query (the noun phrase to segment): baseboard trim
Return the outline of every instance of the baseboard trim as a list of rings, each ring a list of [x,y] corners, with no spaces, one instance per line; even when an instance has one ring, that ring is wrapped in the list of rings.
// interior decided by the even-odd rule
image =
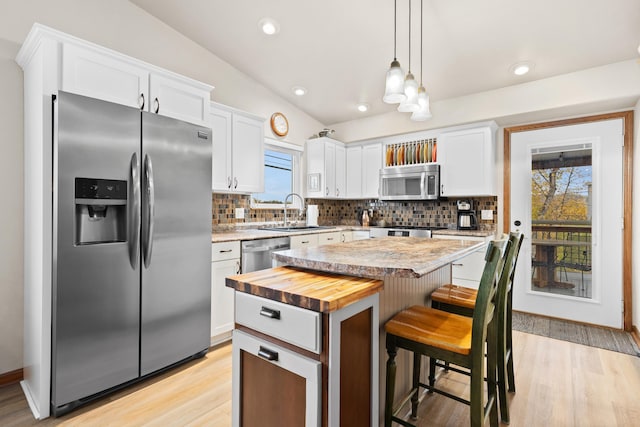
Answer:
[[[594,327],[613,331],[617,331],[632,332],[630,331],[626,331],[620,328],[616,328],[585,322],[578,321],[550,316],[543,315],[541,314],[523,311],[517,310],[513,310],[513,312],[519,312],[517,313],[527,314],[544,318],[552,320],[557,320],[590,327]]]
[[[634,340],[638,346],[639,348],[640,346],[640,332],[636,326],[634,325],[632,328],[631,335]]]
[[[23,378],[23,368],[19,369],[2,374],[0,374],[0,387],[12,384],[19,383]]]

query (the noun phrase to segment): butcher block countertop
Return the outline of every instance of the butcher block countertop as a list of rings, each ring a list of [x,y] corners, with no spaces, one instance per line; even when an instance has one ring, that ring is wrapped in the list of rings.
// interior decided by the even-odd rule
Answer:
[[[278,267],[264,270],[232,276],[226,278],[226,286],[238,291],[303,308],[326,313],[334,311],[381,291],[383,286],[383,280],[370,279],[309,270],[293,267]]]
[[[301,248],[275,252],[272,257],[279,263],[308,269],[338,273],[364,277],[377,277],[390,276],[412,278],[421,277],[447,264],[457,260],[485,246],[485,242],[466,240],[433,239],[409,237],[383,237],[322,246]]]

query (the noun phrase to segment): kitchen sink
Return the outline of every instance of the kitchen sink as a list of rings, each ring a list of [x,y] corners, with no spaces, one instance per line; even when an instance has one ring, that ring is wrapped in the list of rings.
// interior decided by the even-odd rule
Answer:
[[[337,228],[332,226],[291,226],[287,227],[268,227],[260,228],[260,230],[271,231],[289,232],[306,231],[322,230],[327,229],[332,229]]]

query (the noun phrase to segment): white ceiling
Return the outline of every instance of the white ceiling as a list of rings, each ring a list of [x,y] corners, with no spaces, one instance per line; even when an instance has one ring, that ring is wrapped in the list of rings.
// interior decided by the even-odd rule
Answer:
[[[281,96],[322,123],[328,125],[392,111],[396,107],[382,102],[385,74],[393,57],[394,1],[387,0],[130,0],[137,5]],[[432,102],[512,85],[611,63],[637,58],[640,39],[640,0],[424,0],[423,29],[424,83]],[[398,0],[398,59],[406,73],[408,66],[408,0]],[[412,0],[412,47],[411,70],[420,81],[420,0]],[[265,17],[274,18],[280,24],[280,33],[268,37],[259,30],[258,22]],[[535,70],[520,78],[509,73],[511,64],[526,60],[535,62]],[[300,97],[293,95],[291,88],[298,85],[308,89],[307,95]],[[369,103],[371,109],[366,113],[357,112],[356,105],[361,102]]]

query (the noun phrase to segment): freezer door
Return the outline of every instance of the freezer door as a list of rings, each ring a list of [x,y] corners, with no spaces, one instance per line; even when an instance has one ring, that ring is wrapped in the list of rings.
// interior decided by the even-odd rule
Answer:
[[[158,115],[143,113],[142,142],[142,195],[141,240],[142,262],[141,339],[141,375],[151,373],[207,349],[210,342],[211,194],[211,167],[212,157],[211,130]]]
[[[51,393],[53,411],[66,404],[131,380],[138,376],[139,350],[139,259],[138,253],[139,201],[137,178],[139,168],[140,130],[140,114],[139,110],[60,91],[54,109],[54,173],[53,222],[52,363]]]

